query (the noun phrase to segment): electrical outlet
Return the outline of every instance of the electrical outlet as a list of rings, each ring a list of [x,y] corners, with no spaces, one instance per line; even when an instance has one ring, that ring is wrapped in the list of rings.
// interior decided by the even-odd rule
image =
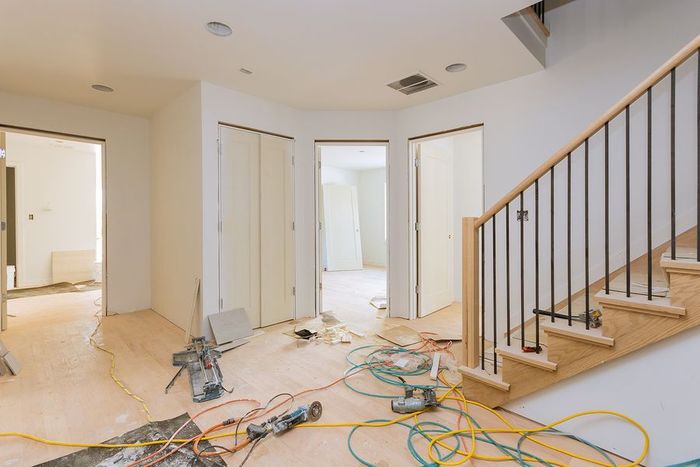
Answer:
[[[526,222],[528,221],[528,210],[518,210],[517,213],[517,220],[520,221],[522,220]]]

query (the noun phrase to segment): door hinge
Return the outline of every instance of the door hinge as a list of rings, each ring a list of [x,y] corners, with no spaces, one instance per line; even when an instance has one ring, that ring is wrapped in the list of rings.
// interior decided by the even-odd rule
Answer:
[[[219,302],[220,310],[223,310],[223,298],[220,298]]]
[[[415,294],[420,294],[420,290],[418,285],[415,285],[414,291],[415,289]]]
[[[6,150],[4,148],[0,148],[0,159],[5,159],[6,157]]]
[[[420,224],[419,222],[415,222],[414,227],[415,231],[419,231],[420,229]]]
[[[6,222],[6,221],[2,220],[4,221],[0,221],[0,231],[5,231],[7,227]]]
[[[319,222],[319,231],[323,229],[323,225],[322,222]]]
[[[291,223],[291,230],[294,231],[295,231],[295,223],[293,220]]]
[[[295,156],[292,156],[291,159],[291,163],[293,167],[295,164]]]
[[[414,165],[415,167],[419,167],[420,165],[420,159],[417,155],[414,160]]]
[[[296,288],[294,285],[292,288],[292,295],[295,296],[296,296]]]
[[[319,283],[319,290],[322,290],[323,288],[323,284],[321,283]]]

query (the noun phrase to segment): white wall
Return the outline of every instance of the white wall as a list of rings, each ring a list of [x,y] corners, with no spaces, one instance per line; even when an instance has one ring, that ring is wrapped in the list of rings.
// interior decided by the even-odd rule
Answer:
[[[74,147],[55,143],[53,139],[14,133],[8,133],[6,138],[7,164],[16,167],[17,233],[18,287],[41,286],[53,283],[51,261],[53,251],[96,250],[97,225],[96,190],[96,165],[101,153],[99,145],[78,145]],[[28,219],[31,213],[33,220]]]
[[[383,167],[379,169],[359,171],[358,196],[358,205],[360,222],[363,259],[365,265],[386,267],[387,240],[385,234],[385,193],[386,171]]]
[[[330,184],[351,185],[358,186],[359,182],[359,171],[346,169],[324,165],[322,164],[321,172],[322,170],[322,184]]]
[[[150,283],[150,178],[149,124],[146,119],[87,108],[44,99],[11,94],[0,92],[0,124],[11,125],[89,136],[106,139],[106,192],[107,214],[106,230],[107,238],[107,302],[109,311],[124,312],[150,308],[151,304]]]
[[[452,137],[454,155],[453,159],[454,215],[454,240],[454,258],[455,300],[461,302],[462,292],[462,238],[461,225],[463,217],[479,217],[483,212],[483,151],[482,138],[483,132],[480,127],[467,132],[458,134]]]
[[[698,34],[697,19],[700,15],[700,2],[689,0],[659,2],[648,0],[588,0],[571,2],[549,13],[551,28],[547,57],[548,69],[531,75],[399,112],[399,136],[402,141],[411,136],[474,123],[484,123],[486,206],[487,208],[683,46]],[[640,352],[598,370],[599,378],[578,377],[577,383],[557,385],[546,392],[548,399],[541,396],[525,398],[509,406],[536,420],[547,421],[576,409],[593,408],[622,408],[645,424],[654,439],[664,440],[671,431],[676,435],[673,444],[653,441],[648,465],[660,465],[697,456],[694,421],[700,414],[700,407],[694,399],[697,375],[686,369],[696,367],[690,352],[678,352],[675,359],[665,360],[664,378],[648,378],[649,363],[644,363],[650,352]],[[604,447],[613,449],[628,457],[635,457],[638,451],[637,435],[620,431],[615,423],[582,427],[581,433]],[[679,73],[679,96],[695,84],[695,58],[692,63]],[[693,120],[685,118],[691,113],[692,98],[679,103],[679,134],[685,135]],[[655,142],[656,163],[660,164],[669,131],[659,122],[655,125],[660,131]],[[591,178],[593,212],[600,212],[599,198],[602,177]],[[668,104],[668,87],[661,86],[655,93],[655,107],[662,108]],[[684,138],[678,145],[679,157],[689,157],[694,139]],[[655,215],[661,215],[667,198],[663,192],[655,194]],[[688,177],[695,169],[694,163],[683,161],[679,171],[680,177]],[[577,180],[574,191],[576,213],[581,213],[581,182]],[[396,172],[408,173],[408,157],[399,144],[401,166]],[[635,131],[642,131],[642,108],[634,110]],[[600,142],[592,140],[592,161],[600,162]],[[615,177],[619,176],[620,145],[610,142],[615,149]],[[575,271],[582,271],[582,249],[577,249],[574,258]],[[633,203],[636,222],[645,220],[636,210],[644,209],[643,203]],[[600,277],[599,255],[592,266],[592,278]],[[644,181],[640,173],[644,165],[634,162],[635,180]],[[668,403],[668,388],[687,388],[673,393],[674,403]],[[644,383],[630,386],[630,381],[638,381],[640,371],[647,374]],[[689,334],[674,340],[682,342],[697,344]],[[619,142],[622,130],[617,123],[611,130]],[[659,180],[665,180],[668,172],[659,168],[655,173]],[[657,349],[664,356],[674,344],[661,345]],[[576,231],[574,245],[582,245],[582,233]],[[643,157],[643,152],[635,145],[634,157]],[[693,202],[684,192],[678,199]],[[598,239],[599,226],[593,224],[592,229]],[[577,290],[582,284],[579,272],[576,278]],[[548,195],[546,181],[542,187],[542,195]],[[687,226],[688,220],[680,213],[681,223]],[[565,188],[565,183],[557,182],[557,190]],[[682,403],[686,408],[684,414],[677,409]],[[543,223],[541,227],[545,235],[549,225]],[[654,234],[658,240],[664,234],[663,230]],[[574,166],[574,173],[581,174],[581,167]],[[527,198],[532,216],[532,198]],[[619,210],[611,218],[620,219]],[[533,270],[531,260],[526,269]],[[634,252],[641,251],[635,243]]]
[[[199,309],[196,317],[192,318],[195,286],[195,278],[202,278],[202,166],[201,85],[197,83],[155,114],[152,119],[152,168],[151,191],[152,214],[151,239],[151,262],[152,308],[171,322],[184,329],[188,328],[189,320],[193,319],[193,334],[198,335],[201,318]]]

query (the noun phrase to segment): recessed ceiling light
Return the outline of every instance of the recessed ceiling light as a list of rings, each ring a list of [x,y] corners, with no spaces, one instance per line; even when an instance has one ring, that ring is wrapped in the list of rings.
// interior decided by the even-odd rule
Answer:
[[[101,84],[94,84],[91,86],[94,90],[102,92],[110,93],[114,91],[114,89],[108,86]]]
[[[240,68],[240,72],[247,75],[251,75],[253,72],[251,70],[244,68]]]
[[[228,36],[232,34],[232,29],[228,25],[221,22],[214,21],[206,23],[206,28],[210,33],[220,37],[224,37]]]
[[[451,72],[460,72],[465,71],[467,67],[466,64],[462,63],[455,63],[448,65],[445,69],[446,71]]]

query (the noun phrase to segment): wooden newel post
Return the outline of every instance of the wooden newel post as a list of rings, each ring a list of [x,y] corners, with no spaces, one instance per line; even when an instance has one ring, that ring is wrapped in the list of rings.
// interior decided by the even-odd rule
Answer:
[[[462,219],[462,294],[463,330],[464,360],[467,367],[474,368],[478,365],[479,357],[479,289],[479,237],[476,225],[478,218],[471,217]]]

